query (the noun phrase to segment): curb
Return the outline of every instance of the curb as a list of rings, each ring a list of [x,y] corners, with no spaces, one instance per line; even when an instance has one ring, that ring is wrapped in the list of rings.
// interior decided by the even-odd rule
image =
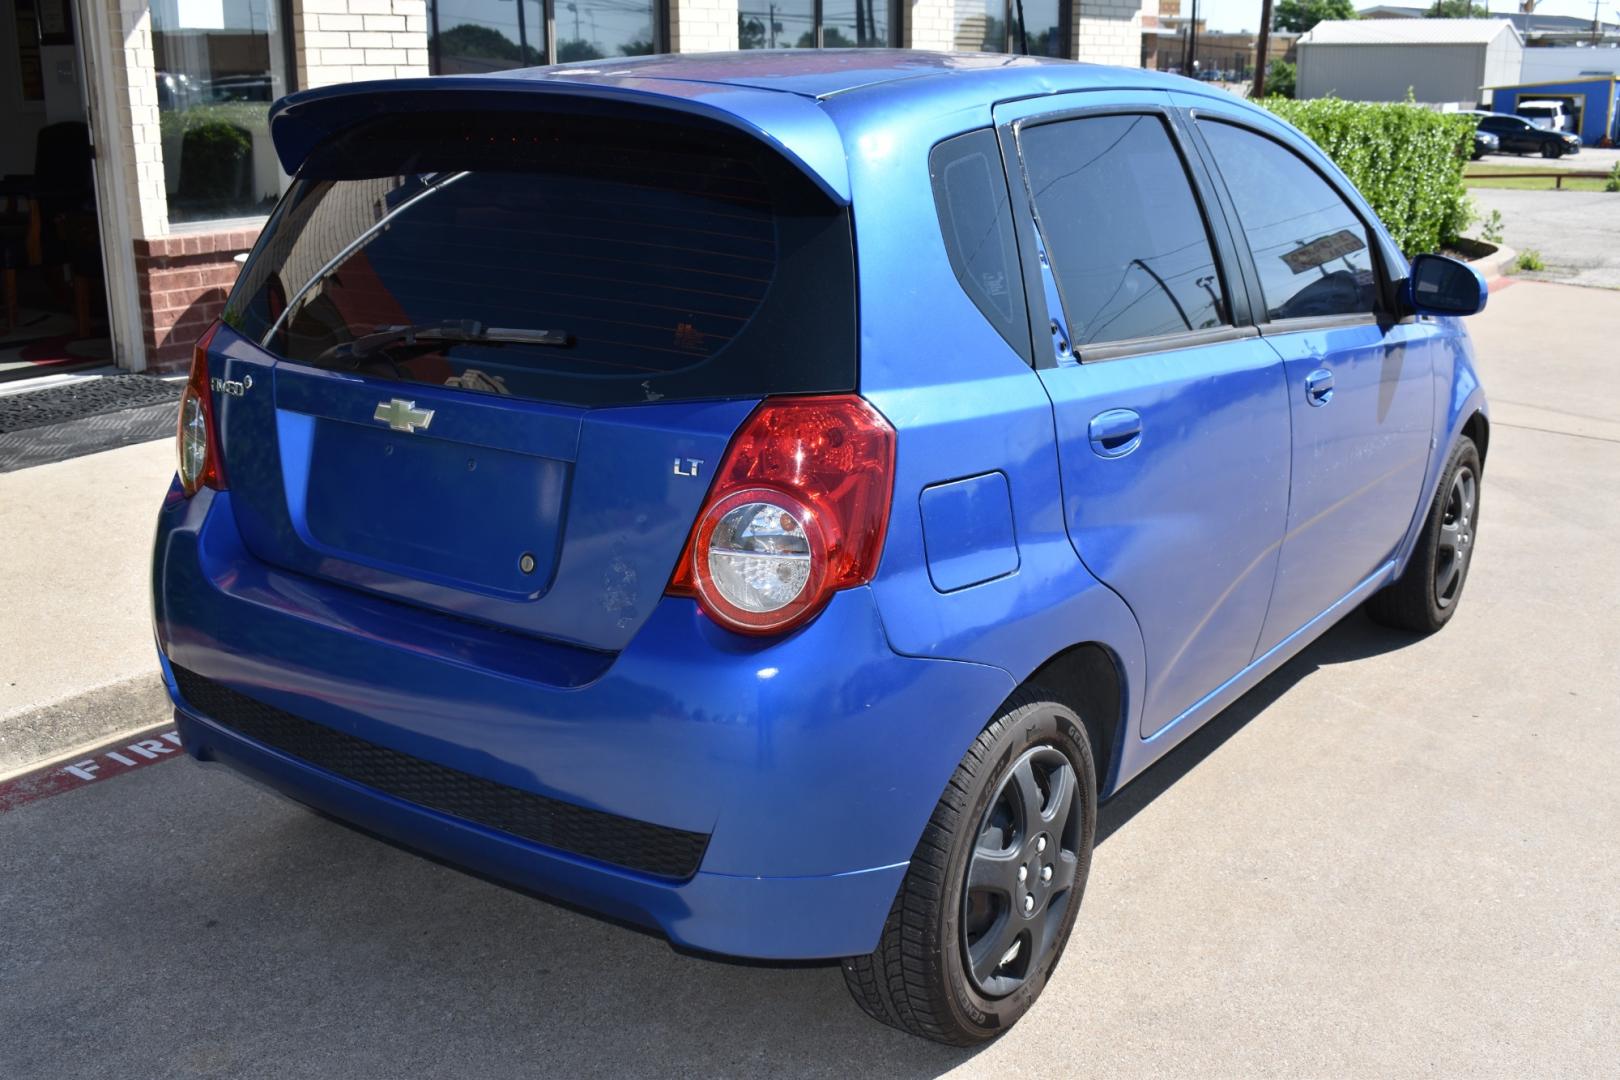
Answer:
[[[1480,273],[1488,283],[1507,276],[1506,271],[1514,265],[1518,254],[1516,250],[1502,244],[1496,251],[1467,263]]]
[[[171,722],[172,704],[157,671],[108,684],[74,696],[0,719],[0,779],[12,778],[87,748]]]

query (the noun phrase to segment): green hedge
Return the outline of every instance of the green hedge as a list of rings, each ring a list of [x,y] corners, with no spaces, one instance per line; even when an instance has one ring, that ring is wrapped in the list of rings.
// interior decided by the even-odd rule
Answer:
[[[1455,242],[1474,215],[1462,179],[1471,155],[1475,117],[1440,113],[1408,103],[1360,103],[1331,98],[1298,101],[1270,97],[1260,103],[1314,140],[1359,189],[1407,255],[1436,251]]]

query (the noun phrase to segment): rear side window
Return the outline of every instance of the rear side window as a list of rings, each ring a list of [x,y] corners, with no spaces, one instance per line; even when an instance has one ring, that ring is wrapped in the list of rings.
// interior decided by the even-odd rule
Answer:
[[[1377,288],[1367,230],[1352,209],[1313,168],[1281,144],[1251,131],[1218,122],[1200,122],[1200,128],[1210,146],[1233,201],[1258,273],[1269,320],[1341,316],[1375,312]]]
[[[941,142],[930,154],[930,169],[937,212],[948,256],[959,283],[987,320],[1027,362],[1029,358],[1028,323],[1004,171],[995,134],[987,128]]]
[[[1220,327],[1230,323],[1229,309],[1206,226],[1183,163],[1161,118],[1153,115],[1093,116],[1025,128],[1020,137],[1020,146],[1041,229],[1074,342],[1079,346],[1121,342]]]
[[[629,118],[502,112],[389,117],[350,130],[313,153],[269,223],[227,306],[226,322],[286,360],[374,376],[568,404],[593,405],[852,390],[857,382],[853,254],[848,216],[797,170],[759,144],[729,133]]]

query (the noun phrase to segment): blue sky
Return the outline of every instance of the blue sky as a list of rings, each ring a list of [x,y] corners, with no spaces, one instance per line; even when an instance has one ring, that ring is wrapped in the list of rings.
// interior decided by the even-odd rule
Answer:
[[[1261,5],[1259,0],[1199,0],[1200,17],[1207,17],[1209,28],[1217,30],[1252,30],[1258,28]],[[1591,19],[1593,11],[1591,0],[1543,0],[1536,8],[1537,14],[1572,16]],[[1600,18],[1608,22],[1620,22],[1620,15],[1615,12],[1620,7],[1620,0],[1602,0],[1600,7]],[[1517,0],[1490,0],[1489,6],[1493,13],[1507,14],[1518,10]],[[1391,0],[1389,2],[1417,7],[1423,0]],[[1190,14],[1191,0],[1182,0],[1183,15]],[[1374,0],[1357,3],[1357,7],[1371,6]]]

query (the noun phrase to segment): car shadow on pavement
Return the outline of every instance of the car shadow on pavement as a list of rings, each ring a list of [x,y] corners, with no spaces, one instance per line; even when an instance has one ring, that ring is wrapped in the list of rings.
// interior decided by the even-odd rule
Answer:
[[[1299,682],[1322,667],[1359,660],[1400,649],[1422,639],[1419,635],[1378,625],[1358,608],[1209,722],[1129,784],[1100,808],[1095,843],[1099,845],[1217,750]]]

